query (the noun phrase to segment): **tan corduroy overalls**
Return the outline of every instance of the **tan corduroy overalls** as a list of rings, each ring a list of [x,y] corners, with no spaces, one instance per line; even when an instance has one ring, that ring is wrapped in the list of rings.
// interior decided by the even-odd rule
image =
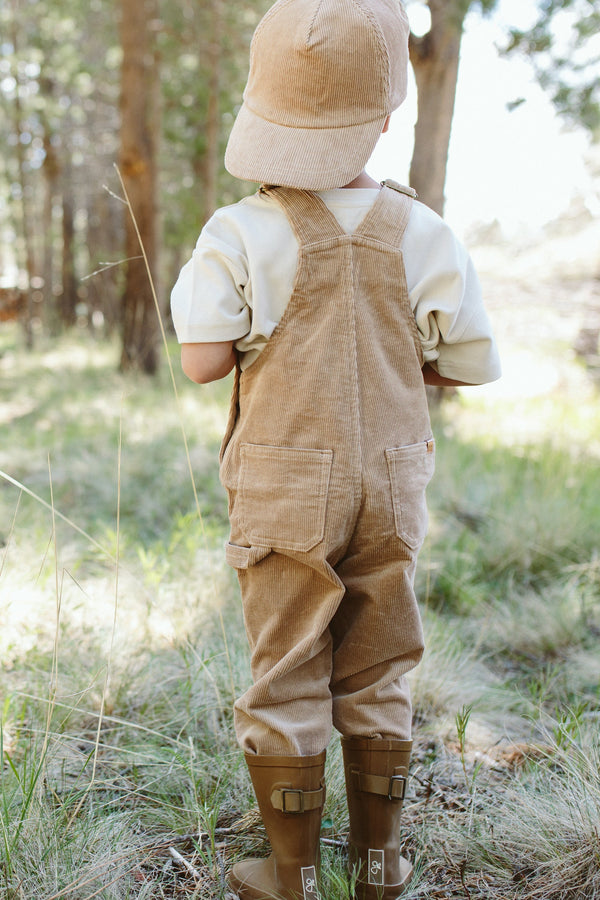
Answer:
[[[400,246],[413,199],[396,187],[384,187],[355,234],[345,234],[322,200],[312,192],[285,188],[265,188],[284,208],[299,242],[299,262],[293,294],[283,317],[258,359],[236,378],[229,423],[221,451],[221,479],[228,492],[231,533],[226,560],[238,570],[254,683],[235,704],[236,737],[245,751],[265,755],[313,755],[326,748],[333,724],[343,736],[409,740],[412,710],[405,674],[418,663],[424,649],[421,623],[413,588],[416,557],[428,526],[424,492],[434,468],[434,452],[422,373],[422,351],[408,296]]]

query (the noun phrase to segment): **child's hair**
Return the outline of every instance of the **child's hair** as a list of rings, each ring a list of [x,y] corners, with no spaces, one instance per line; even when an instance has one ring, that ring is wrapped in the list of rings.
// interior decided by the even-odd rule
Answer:
[[[312,190],[325,190],[351,182],[364,168],[381,133],[386,118],[406,98],[409,24],[400,0],[279,0],[266,14],[255,31],[250,50],[250,70],[243,103],[233,127],[225,154],[225,167],[238,178]]]

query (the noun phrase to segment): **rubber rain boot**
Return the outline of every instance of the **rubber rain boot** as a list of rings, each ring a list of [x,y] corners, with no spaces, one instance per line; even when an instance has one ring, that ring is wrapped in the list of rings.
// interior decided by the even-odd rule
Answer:
[[[245,755],[255,794],[272,851],[268,859],[252,859],[241,861],[233,866],[228,879],[229,886],[241,900],[319,900],[318,883],[320,868],[320,834],[322,811],[325,798],[324,773],[326,753],[305,757],[284,757]]]
[[[355,738],[342,738],[342,744],[350,824],[348,864],[350,873],[357,871],[355,897],[359,900],[396,900],[406,887],[412,874],[412,865],[400,855],[400,819],[405,794],[412,741],[378,740]]]

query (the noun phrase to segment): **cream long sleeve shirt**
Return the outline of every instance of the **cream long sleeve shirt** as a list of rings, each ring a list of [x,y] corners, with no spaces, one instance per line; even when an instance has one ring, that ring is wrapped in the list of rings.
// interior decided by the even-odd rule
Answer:
[[[171,294],[172,317],[179,343],[233,341],[240,355],[241,368],[246,368],[258,357],[281,318],[291,297],[297,265],[298,245],[286,215],[274,198],[257,192],[238,203],[218,210],[204,227],[190,260],[184,265]],[[442,219],[422,203],[414,201],[402,245],[408,291],[424,353],[424,359],[446,377],[475,384],[491,382],[500,376],[500,363],[490,323],[483,305],[479,282],[468,253]],[[338,189],[319,193],[346,233],[355,231],[377,196],[377,189]]]

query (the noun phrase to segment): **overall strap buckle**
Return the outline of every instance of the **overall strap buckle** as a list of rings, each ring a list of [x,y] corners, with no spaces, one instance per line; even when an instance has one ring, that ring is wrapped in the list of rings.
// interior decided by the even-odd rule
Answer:
[[[387,179],[383,181],[382,180],[381,185],[389,188],[399,193],[405,194],[413,199],[418,199],[418,195],[416,191],[411,187],[403,185],[391,179]]]

